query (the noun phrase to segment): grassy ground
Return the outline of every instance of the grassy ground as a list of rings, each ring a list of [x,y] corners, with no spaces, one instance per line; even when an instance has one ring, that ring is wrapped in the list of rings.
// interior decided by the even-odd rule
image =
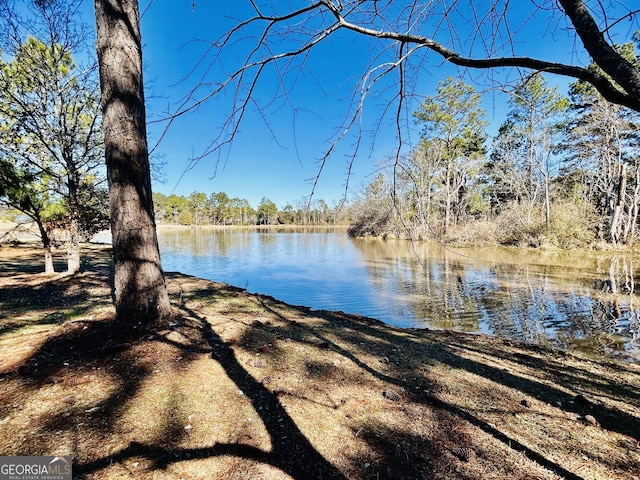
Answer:
[[[435,331],[397,329],[367,318],[288,305],[269,297],[249,294],[240,289],[176,273],[167,274],[171,295],[179,316],[165,329],[136,336],[120,334],[112,325],[109,252],[102,247],[86,247],[83,273],[73,276],[40,274],[41,254],[29,248],[0,248],[0,455],[71,455],[74,459],[74,477],[90,479],[532,479],[640,479],[640,368],[634,365],[600,363],[557,352],[486,337]]]

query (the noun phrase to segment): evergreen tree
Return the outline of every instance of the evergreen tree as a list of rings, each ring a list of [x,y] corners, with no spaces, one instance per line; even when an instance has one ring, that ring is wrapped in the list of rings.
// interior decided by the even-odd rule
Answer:
[[[271,224],[276,220],[278,211],[276,204],[267,198],[263,197],[260,202],[257,208],[257,220],[258,224],[262,225],[266,225]]]
[[[79,244],[82,239],[107,226],[108,212],[98,199],[106,200],[103,187],[104,173],[102,164],[103,146],[100,130],[100,114],[96,83],[91,71],[81,71],[72,59],[71,52],[62,44],[47,45],[42,41],[30,36],[17,50],[10,62],[0,62],[0,158],[5,164],[10,163],[20,177],[29,180],[22,190],[23,196],[28,191],[31,197],[26,214],[47,228],[55,222],[55,226],[63,228],[68,232],[68,271],[75,274],[80,268]],[[16,191],[16,185],[7,185],[9,191]],[[11,176],[4,176],[3,181],[11,181]],[[47,261],[46,271],[53,268]],[[48,240],[43,238],[46,250]]]
[[[468,193],[472,182],[477,176],[482,161],[486,152],[485,144],[486,136],[484,129],[488,122],[484,118],[485,113],[480,106],[481,96],[475,92],[474,88],[458,79],[449,77],[438,84],[437,95],[428,97],[413,115],[423,127],[421,148],[436,152],[441,173],[441,182],[444,194],[444,232],[446,233],[450,226],[455,226],[465,212],[468,205]]]
[[[545,225],[549,228],[551,213],[551,184],[559,169],[555,154],[559,136],[568,104],[568,100],[559,93],[557,87],[549,87],[543,76],[538,72],[524,79],[514,88],[510,101],[511,109],[507,121],[501,127],[497,141],[497,148],[493,156],[493,163],[513,170],[506,171],[510,179],[515,181],[513,187],[515,196],[519,202],[525,204],[527,215],[527,222],[531,223],[531,215],[537,204],[543,204],[545,215]]]

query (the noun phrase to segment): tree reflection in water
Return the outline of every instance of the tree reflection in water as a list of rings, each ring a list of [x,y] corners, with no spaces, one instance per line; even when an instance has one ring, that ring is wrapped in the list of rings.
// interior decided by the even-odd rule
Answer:
[[[381,288],[394,289],[408,301],[416,326],[470,332],[480,332],[539,344],[556,346],[598,356],[603,355],[640,361],[640,341],[639,300],[635,292],[634,259],[630,256],[591,256],[554,252],[525,251],[508,248],[444,248],[438,245],[413,245],[409,254],[403,242],[362,240],[355,243],[368,258],[368,271]]]
[[[630,255],[555,252],[509,248],[444,248],[438,244],[376,239],[349,239],[344,230],[316,229],[202,229],[160,230],[159,238],[165,268],[246,288],[252,292],[267,294],[292,304],[361,314],[403,327],[423,327],[471,332],[481,332],[508,338],[578,350],[594,355],[606,355],[640,362],[640,303],[637,295],[634,258]]]

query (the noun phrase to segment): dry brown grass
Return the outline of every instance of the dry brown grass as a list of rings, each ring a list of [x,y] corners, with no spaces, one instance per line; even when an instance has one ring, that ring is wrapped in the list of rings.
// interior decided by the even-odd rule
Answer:
[[[0,455],[72,455],[75,477],[90,479],[281,479],[285,478],[412,479],[640,479],[640,369],[636,365],[603,363],[483,336],[394,328],[372,320],[338,312],[312,311],[225,285],[178,274],[169,275],[170,292],[180,315],[167,328],[139,336],[114,331],[110,300],[108,251],[92,247],[82,274],[74,276],[36,274],[40,256],[29,249],[3,249],[0,256]],[[591,414],[598,426],[584,421]]]

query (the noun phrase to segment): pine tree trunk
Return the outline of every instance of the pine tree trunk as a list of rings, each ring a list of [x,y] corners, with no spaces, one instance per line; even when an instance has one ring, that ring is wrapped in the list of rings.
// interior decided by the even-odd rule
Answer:
[[[138,326],[148,327],[168,318],[172,313],[160,259],[153,208],[149,160],[146,133],[146,119],[142,75],[142,58],[138,0],[95,0],[97,32],[97,49],[100,72],[107,172],[109,187],[111,224],[115,270],[114,282],[116,314],[119,322],[134,328]]]

